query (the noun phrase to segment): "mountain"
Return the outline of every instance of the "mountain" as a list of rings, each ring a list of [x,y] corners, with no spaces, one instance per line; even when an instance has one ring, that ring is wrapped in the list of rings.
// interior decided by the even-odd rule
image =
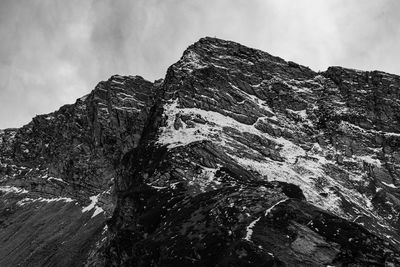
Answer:
[[[179,61],[168,68],[165,78],[151,83],[139,76],[112,76],[109,80],[99,83],[91,93],[53,113],[37,116],[23,128],[0,130],[0,266],[400,266],[400,77],[379,71],[369,72],[336,67],[317,73],[306,67],[230,41],[206,37],[188,47]]]

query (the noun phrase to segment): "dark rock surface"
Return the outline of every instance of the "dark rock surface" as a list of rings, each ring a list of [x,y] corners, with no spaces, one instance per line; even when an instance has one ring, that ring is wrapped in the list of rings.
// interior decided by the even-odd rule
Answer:
[[[303,66],[233,42],[212,38],[204,38],[187,48],[180,60],[168,69],[165,79],[151,83],[139,77],[113,75],[107,82],[102,82],[88,95],[50,114],[35,117],[32,122],[19,129],[7,129],[0,132],[0,266],[323,266],[400,266],[400,260],[400,116],[400,76],[375,71],[369,72],[333,67],[322,73],[317,73]]]
[[[0,203],[0,266],[42,266],[74,266],[84,264],[91,247],[104,237],[106,218],[111,217],[115,206],[113,191],[113,186],[116,175],[116,167],[124,154],[136,146],[150,109],[154,101],[153,90],[156,86],[140,77],[124,77],[115,75],[105,82],[101,82],[90,94],[77,100],[75,104],[64,106],[54,113],[35,117],[32,122],[19,129],[6,129],[0,135],[0,192],[2,201]]]

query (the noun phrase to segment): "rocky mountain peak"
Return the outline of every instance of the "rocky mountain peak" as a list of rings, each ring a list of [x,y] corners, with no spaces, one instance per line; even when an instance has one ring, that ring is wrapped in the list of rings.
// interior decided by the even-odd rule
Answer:
[[[0,265],[9,266],[55,265],[120,266],[124,265],[153,266],[332,266],[358,265],[395,266],[400,263],[399,209],[400,205],[399,103],[400,81],[399,76],[376,71],[369,72],[333,67],[319,74],[306,67],[236,43],[206,36],[187,48],[180,59],[168,69],[165,79],[152,83],[139,76],[113,76],[108,80],[99,83],[91,93],[52,113],[38,116],[21,128],[0,131],[0,219]]]

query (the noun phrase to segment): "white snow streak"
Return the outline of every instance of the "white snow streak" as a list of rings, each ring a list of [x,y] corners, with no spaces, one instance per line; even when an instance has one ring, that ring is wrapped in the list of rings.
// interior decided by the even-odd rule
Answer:
[[[247,230],[245,239],[249,241],[251,241],[251,237],[253,233],[253,232],[252,228],[256,225],[255,224],[262,218],[260,217],[250,223],[247,227],[246,230]]]
[[[400,188],[400,187],[398,187],[393,184],[389,184],[382,181],[383,184],[389,187],[397,189],[398,188]]]
[[[268,209],[265,211],[265,216],[266,216],[278,205],[288,200],[289,199],[283,199],[279,201],[272,206]]]
[[[94,213],[93,213],[91,218],[92,218],[105,211],[102,208],[96,205],[98,201],[98,198],[100,194],[94,196],[92,196],[89,198],[91,201],[91,203],[87,206],[82,209],[82,212],[86,212],[91,210],[94,209],[95,209]]]
[[[0,186],[0,191],[5,193],[6,194],[10,193],[19,194],[24,194],[28,193],[28,191],[22,188],[20,188],[12,186]]]
[[[62,201],[69,203],[67,202],[73,202],[74,200],[70,198],[63,197],[53,198],[46,198],[40,197],[36,199],[30,198],[25,198],[17,202],[17,205],[22,206],[30,203],[37,202],[46,202],[48,203]]]

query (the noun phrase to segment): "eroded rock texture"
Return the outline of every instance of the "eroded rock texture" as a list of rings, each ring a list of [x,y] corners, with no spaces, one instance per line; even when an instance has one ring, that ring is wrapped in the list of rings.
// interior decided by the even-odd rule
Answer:
[[[140,77],[113,76],[106,82],[101,82],[90,94],[51,114],[35,117],[31,123],[19,129],[8,129],[0,132],[0,257],[0,265],[92,266],[400,266],[400,180],[400,77],[378,71],[368,72],[332,67],[322,73],[316,73],[308,68],[233,42],[210,38],[204,38],[187,48],[180,60],[168,69],[165,79],[151,83]]]

